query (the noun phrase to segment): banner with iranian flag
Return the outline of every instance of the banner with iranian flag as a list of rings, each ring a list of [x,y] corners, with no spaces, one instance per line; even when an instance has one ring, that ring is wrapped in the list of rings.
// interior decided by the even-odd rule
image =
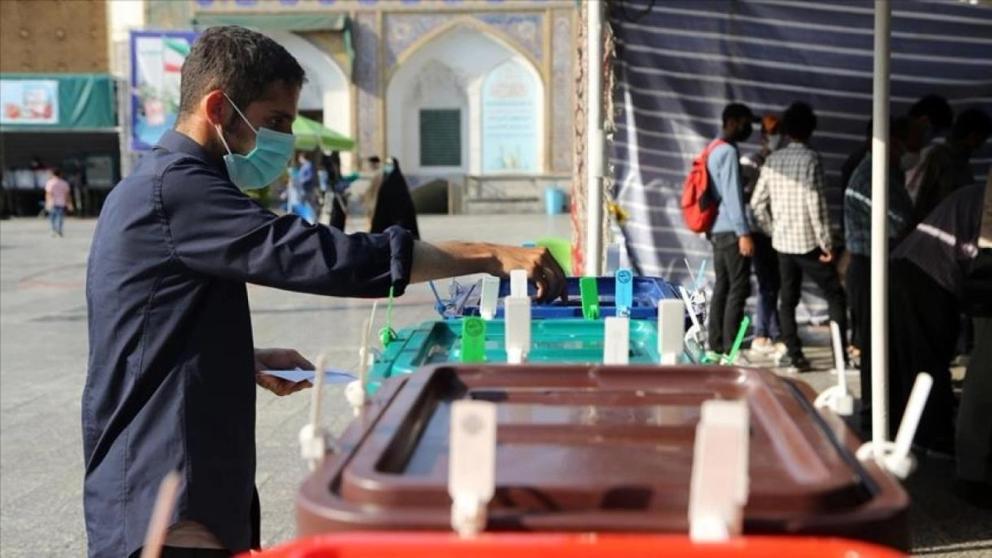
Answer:
[[[174,126],[179,108],[180,78],[181,67],[197,36],[194,31],[132,31],[130,39],[131,67],[131,128],[132,132],[131,147],[135,150],[149,150],[156,144],[163,133]]]

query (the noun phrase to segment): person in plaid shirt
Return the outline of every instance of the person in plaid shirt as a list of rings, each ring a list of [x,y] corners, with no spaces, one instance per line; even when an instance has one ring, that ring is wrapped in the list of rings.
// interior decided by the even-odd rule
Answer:
[[[807,276],[819,286],[828,302],[830,319],[837,322],[842,332],[847,330],[846,299],[836,268],[824,187],[823,167],[818,154],[806,144],[818,124],[815,114],[808,104],[796,101],[783,114],[782,129],[790,144],[771,154],[763,166],[751,200],[751,206],[758,224],[765,230],[772,232],[772,246],[778,252],[781,283],[779,311],[783,340],[788,350],[779,365],[801,371],[810,371],[812,367],[804,355],[798,334],[795,313],[800,297],[803,277]]]

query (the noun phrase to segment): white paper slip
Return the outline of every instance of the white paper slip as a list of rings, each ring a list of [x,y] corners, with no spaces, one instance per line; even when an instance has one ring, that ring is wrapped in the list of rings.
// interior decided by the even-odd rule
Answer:
[[[290,370],[266,370],[262,373],[284,379],[295,383],[306,380],[313,382],[315,375],[314,371],[297,368]],[[356,380],[358,377],[348,372],[330,369],[325,370],[324,382],[328,384],[344,384]]]

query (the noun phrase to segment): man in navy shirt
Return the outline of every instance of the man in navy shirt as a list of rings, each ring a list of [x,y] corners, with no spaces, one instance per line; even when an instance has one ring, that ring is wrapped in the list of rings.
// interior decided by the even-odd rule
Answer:
[[[565,283],[560,269],[545,250],[450,242],[439,246],[414,241],[409,232],[395,226],[380,234],[350,235],[288,215],[277,216],[255,203],[241,190],[264,186],[279,176],[293,153],[291,129],[305,72],[284,48],[262,35],[237,27],[215,27],[204,32],[182,67],[180,113],[177,124],[108,197],[94,237],[86,276],[90,347],[87,379],[81,404],[85,461],[84,502],[90,557],[130,557],[140,551],[159,484],[168,471],[179,471],[182,483],[166,540],[165,556],[225,556],[259,546],[258,503],[255,487],[255,383],[282,396],[305,387],[259,374],[260,370],[313,366],[293,350],[254,348],[246,283],[324,295],[363,297],[385,296],[391,287],[400,295],[409,283],[478,272],[505,274],[509,269],[526,268],[539,285],[539,297],[557,296]]]
[[[709,319],[708,339],[711,350],[720,354],[730,349],[743,316],[744,305],[750,290],[750,268],[754,247],[746,214],[737,143],[748,140],[752,132],[753,114],[747,106],[737,103],[726,105],[722,115],[723,126],[721,136],[722,143],[711,151],[707,160],[707,170],[710,180],[710,190],[719,201],[718,215],[709,234],[713,249],[713,258],[715,281]]]

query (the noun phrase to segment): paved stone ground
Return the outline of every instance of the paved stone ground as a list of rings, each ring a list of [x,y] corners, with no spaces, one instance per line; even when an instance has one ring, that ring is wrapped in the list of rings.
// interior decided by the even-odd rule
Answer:
[[[82,515],[82,464],[79,415],[87,352],[86,312],[84,294],[85,260],[95,221],[68,220],[65,239],[49,238],[44,220],[0,221],[0,494],[0,554],[4,557],[83,556],[85,539]],[[368,314],[368,301],[324,298],[250,287],[256,345],[292,347],[311,357],[325,350],[336,366],[353,369],[357,365],[358,327]],[[271,546],[294,536],[293,498],[305,472],[296,443],[297,432],[306,420],[308,397],[300,394],[281,399],[259,390],[258,405],[258,483],[263,509],[263,543]],[[992,517],[958,500],[947,490],[954,471],[948,462],[925,462],[908,485],[915,499],[911,515],[917,553],[936,556],[992,556]],[[420,221],[425,238],[435,240],[488,240],[515,244],[544,235],[566,235],[568,219],[539,216],[496,216],[467,218],[427,217]],[[403,325],[434,318],[429,291],[420,285],[397,303],[395,323]],[[349,418],[340,387],[329,387],[325,394],[328,420],[335,432],[342,430]],[[830,367],[825,328],[808,328],[803,332],[811,346],[808,354],[821,369]],[[802,375],[819,390],[834,382],[827,371]],[[857,375],[851,375],[853,386],[857,390]],[[755,357],[754,364],[767,363]]]

